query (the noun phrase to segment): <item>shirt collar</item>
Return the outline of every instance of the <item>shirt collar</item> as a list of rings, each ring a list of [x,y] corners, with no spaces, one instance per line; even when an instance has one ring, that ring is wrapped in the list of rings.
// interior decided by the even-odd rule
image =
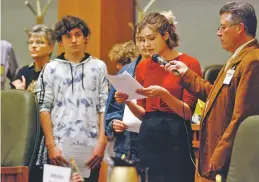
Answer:
[[[28,66],[31,70],[32,69],[36,72],[40,72],[42,70],[36,70],[35,62],[33,62]]]
[[[33,62],[28,66],[29,68],[34,67],[34,62]]]
[[[237,57],[237,56],[245,46],[246,46],[251,42],[255,40],[256,39],[253,39],[245,43],[239,47],[238,47],[234,53],[231,57],[233,59]]]

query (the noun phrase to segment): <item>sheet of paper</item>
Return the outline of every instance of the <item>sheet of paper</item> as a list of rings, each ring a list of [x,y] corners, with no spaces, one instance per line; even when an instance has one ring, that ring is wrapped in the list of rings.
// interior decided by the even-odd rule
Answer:
[[[65,167],[56,166],[47,164],[44,164],[43,175],[43,182],[70,182],[71,172],[71,168]]]
[[[131,112],[127,105],[125,105],[124,113],[123,118],[123,122],[128,126],[127,130],[130,131],[139,133],[139,129],[142,122]],[[134,99],[135,100],[131,100],[136,103],[136,100]]]
[[[93,153],[94,147],[93,145],[89,145],[89,143],[87,140],[83,139],[80,137],[77,137],[73,138],[68,138],[65,140],[64,141],[62,147],[62,152],[64,156],[67,160],[71,161],[71,158],[74,157],[76,163],[80,170],[80,175],[85,178],[88,178],[90,175],[90,171],[91,171],[86,165],[87,162],[92,155]]]
[[[117,91],[128,94],[129,96],[128,100],[137,99],[145,98],[145,96],[140,95],[135,92],[137,90],[135,89],[143,88],[141,84],[134,79],[127,71],[125,71],[121,74],[117,75],[110,75],[106,74],[106,77],[109,81],[114,87]]]

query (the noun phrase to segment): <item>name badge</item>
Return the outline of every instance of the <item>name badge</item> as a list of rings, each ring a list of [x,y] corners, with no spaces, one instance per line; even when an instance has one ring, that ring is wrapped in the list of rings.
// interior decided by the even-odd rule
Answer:
[[[230,82],[235,72],[235,70],[233,69],[229,69],[227,72],[226,76],[223,82],[223,84],[229,85]]]

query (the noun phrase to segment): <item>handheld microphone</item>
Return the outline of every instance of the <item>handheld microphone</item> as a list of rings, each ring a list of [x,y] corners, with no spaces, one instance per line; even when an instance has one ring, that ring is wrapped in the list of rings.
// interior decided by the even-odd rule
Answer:
[[[152,56],[152,60],[157,63],[164,66],[170,62],[165,61],[162,57],[161,57],[157,54],[155,54]],[[173,74],[180,75],[178,71],[179,70],[175,70],[171,72],[175,73]]]
[[[161,55],[155,54],[152,56],[152,60],[157,63],[161,65],[164,65],[164,67],[167,63],[168,65],[168,62],[164,60],[164,59],[159,56]]]

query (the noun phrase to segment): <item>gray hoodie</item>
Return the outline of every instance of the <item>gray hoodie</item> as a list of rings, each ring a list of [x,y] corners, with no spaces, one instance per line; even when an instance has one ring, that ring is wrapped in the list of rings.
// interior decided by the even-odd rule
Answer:
[[[49,111],[51,115],[51,119],[53,127],[53,133],[55,141],[59,148],[62,150],[62,143],[67,138],[73,138],[79,136],[85,138],[94,145],[97,139],[99,133],[98,114],[105,111],[105,107],[108,90],[108,83],[105,77],[107,72],[105,62],[86,54],[86,58],[79,63],[75,64],[66,60],[56,58],[46,65],[39,77],[36,90],[38,100],[40,109],[40,112]]]

